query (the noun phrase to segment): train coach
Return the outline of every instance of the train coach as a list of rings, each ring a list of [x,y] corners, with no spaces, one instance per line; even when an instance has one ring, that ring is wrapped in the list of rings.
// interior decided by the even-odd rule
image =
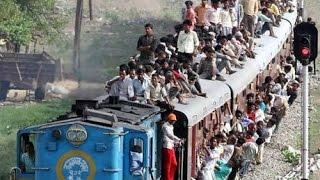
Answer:
[[[37,126],[30,127],[20,130],[17,135],[17,162],[16,167],[12,169],[12,179],[93,179],[124,180],[137,179],[152,180],[161,178],[161,135],[160,128],[166,115],[157,107],[126,101],[121,101],[117,104],[111,104],[108,100],[100,101],[77,101],[72,112],[65,115],[52,122]],[[279,27],[275,29],[276,38],[264,36],[260,39],[259,46],[255,48],[256,58],[250,59],[245,63],[244,68],[233,74],[226,76],[226,82],[206,80],[201,79],[200,83],[207,95],[206,99],[200,96],[192,99],[188,105],[175,104],[175,112],[178,120],[174,125],[175,134],[179,137],[186,139],[186,143],[176,152],[179,160],[177,176],[178,179],[189,179],[197,177],[198,151],[205,137],[204,133],[205,129],[211,129],[209,136],[213,136],[219,130],[221,123],[231,119],[236,109],[244,109],[245,98],[248,93],[256,91],[256,87],[261,84],[266,76],[275,76],[277,72],[277,67],[282,60],[289,55],[291,50],[292,32],[297,16],[296,8],[293,12],[285,13]],[[34,149],[34,167],[30,169],[21,165],[21,158],[30,146]],[[139,169],[133,168],[136,158],[143,158]]]

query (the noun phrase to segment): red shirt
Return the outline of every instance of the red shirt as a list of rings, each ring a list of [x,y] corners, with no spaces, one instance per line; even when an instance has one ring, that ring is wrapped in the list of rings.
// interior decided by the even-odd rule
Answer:
[[[196,22],[196,14],[193,8],[189,8],[191,9],[187,9],[185,15],[185,19],[191,20],[193,24],[193,26]]]
[[[179,71],[175,70],[173,70],[173,74],[175,78],[175,79],[179,79],[183,77],[180,76],[182,76]]]
[[[247,118],[252,120],[253,121],[257,120],[256,119],[256,115],[254,111],[249,112],[251,111],[247,111],[246,114]]]

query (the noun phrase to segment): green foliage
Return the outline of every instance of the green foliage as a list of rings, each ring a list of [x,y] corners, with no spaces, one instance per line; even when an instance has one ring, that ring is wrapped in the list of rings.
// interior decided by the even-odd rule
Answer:
[[[64,27],[66,23],[66,18],[60,14],[56,13],[54,5],[56,0],[0,0],[0,32],[4,34],[11,42],[16,43],[21,45],[25,45],[31,42],[32,40],[37,39],[46,43],[50,43],[59,38],[62,33],[61,32]]]
[[[15,166],[16,156],[16,144],[15,146],[16,140],[16,135],[14,134],[10,134],[12,135],[1,137],[0,138],[0,159],[2,160],[0,163],[1,166],[0,171],[0,180],[7,180],[9,179],[8,175],[9,177],[10,168],[14,166]]]
[[[62,114],[70,109],[71,101],[67,100],[54,100],[46,102],[39,104],[28,104],[21,106],[11,106],[0,108],[0,120],[1,124],[0,127],[0,134],[10,134],[12,129],[18,129],[24,127],[41,123],[46,122],[55,117]]]
[[[120,17],[119,12],[115,10],[109,10],[111,11],[106,11],[105,14],[105,18],[112,23],[114,23],[118,21],[119,21]]]
[[[284,150],[281,152],[284,157],[286,163],[287,162],[288,162],[294,165],[297,165],[299,162],[300,158],[300,154],[296,153],[297,152],[292,152],[288,150]]]
[[[5,36],[9,37],[10,41],[20,44],[24,44],[30,41],[31,39],[31,34],[32,30],[31,29],[32,25],[23,12],[21,12],[18,5],[13,2],[15,1],[9,0],[2,0],[4,1],[0,1],[0,32],[5,34]]]

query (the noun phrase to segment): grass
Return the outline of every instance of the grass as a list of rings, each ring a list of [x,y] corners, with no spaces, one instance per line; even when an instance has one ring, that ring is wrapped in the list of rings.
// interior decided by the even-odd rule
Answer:
[[[71,101],[67,100],[53,100],[42,103],[30,104],[19,106],[11,106],[0,108],[0,134],[11,134],[10,129],[18,129],[23,127],[41,123],[45,122],[51,119],[60,114],[64,113],[70,109]]]
[[[320,126],[320,94],[319,87],[320,89],[319,85],[318,88],[311,91],[311,94],[315,97],[310,99],[313,107],[315,108],[310,114],[310,130],[309,128],[310,136],[310,151],[311,153],[315,153],[319,152],[318,149],[319,147],[320,149],[320,138],[319,140],[320,134],[320,130],[319,132]]]
[[[311,90],[310,94],[314,97],[310,99],[312,107],[314,107],[314,110],[310,112],[309,131],[309,152],[312,154],[320,153],[319,151],[320,145],[320,99],[320,92],[319,88],[320,88],[319,84],[317,84],[317,89],[315,89]],[[319,179],[320,173],[319,171],[310,175],[310,179],[313,180]],[[319,61],[320,59],[318,57],[317,68],[319,68],[320,67],[320,63]],[[318,72],[317,72],[318,74],[320,73]],[[320,77],[319,74],[318,77]]]
[[[18,129],[29,126],[43,123],[51,120],[59,115],[64,113],[70,109],[72,101],[70,100],[51,100],[43,103],[27,104],[19,106],[9,106],[0,108],[0,160],[0,180],[5,180],[9,179],[8,176],[11,167],[15,166],[16,157],[15,153],[16,149],[16,133]]]

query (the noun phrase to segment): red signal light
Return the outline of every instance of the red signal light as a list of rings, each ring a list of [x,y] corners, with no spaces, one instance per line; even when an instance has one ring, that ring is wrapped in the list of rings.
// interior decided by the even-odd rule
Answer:
[[[309,58],[310,56],[310,49],[306,47],[302,47],[304,48],[301,48],[301,57],[304,58]]]

